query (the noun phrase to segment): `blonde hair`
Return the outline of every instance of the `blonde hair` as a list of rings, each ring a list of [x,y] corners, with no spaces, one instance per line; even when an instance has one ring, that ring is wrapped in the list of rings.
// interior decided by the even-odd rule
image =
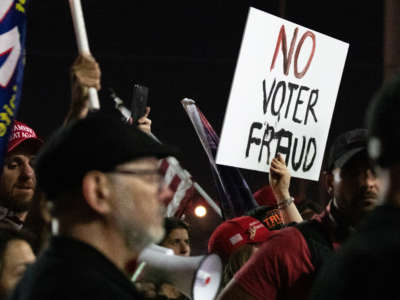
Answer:
[[[234,274],[246,263],[252,255],[254,251],[254,246],[250,244],[244,244],[234,251],[229,258],[228,262],[224,268],[223,281],[222,285],[225,286],[227,285],[229,281],[233,278]]]

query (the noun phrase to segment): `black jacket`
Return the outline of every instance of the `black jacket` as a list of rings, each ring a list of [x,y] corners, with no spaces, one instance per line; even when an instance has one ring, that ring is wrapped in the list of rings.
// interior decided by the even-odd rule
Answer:
[[[42,299],[40,300],[55,299],[59,300],[66,299],[76,300],[81,299],[94,299],[98,300],[107,299],[129,300],[142,299],[129,279],[111,262],[102,254],[94,248],[87,244],[67,237],[54,237],[51,241],[48,249],[42,254],[34,265],[28,269],[10,299],[15,300]]]
[[[351,300],[360,299],[366,300],[371,299],[398,299],[399,280],[398,273],[400,269],[400,209],[389,206],[383,206],[376,208],[360,227],[357,233],[352,236],[342,247],[338,253],[330,259],[322,269],[313,287],[310,299],[314,300],[347,299]]]

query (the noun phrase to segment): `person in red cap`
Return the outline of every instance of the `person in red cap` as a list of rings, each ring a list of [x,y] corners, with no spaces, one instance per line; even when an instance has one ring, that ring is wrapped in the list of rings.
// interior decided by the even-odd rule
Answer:
[[[36,134],[34,130],[27,125],[18,121],[14,121],[13,128],[10,137],[6,156],[5,156],[2,174],[0,180],[0,222],[7,223],[18,229],[21,228],[25,219],[31,204],[35,190],[36,182],[35,173],[32,164],[36,154],[40,148],[43,142]]]
[[[222,223],[217,227],[209,238],[208,247],[208,252],[217,254],[221,257],[222,261],[226,264],[232,254],[242,246],[248,244],[252,245],[256,247],[263,242],[267,240],[271,233],[259,220],[249,216],[242,216],[228,220]]]
[[[279,154],[272,160],[269,175],[269,179],[271,191],[270,200],[270,207],[262,206],[250,211],[244,216],[239,217],[228,220],[218,226],[209,238],[208,249],[208,253],[215,253],[219,255],[225,265],[223,283],[226,284],[232,277],[259,247],[264,242],[273,234],[270,230],[275,230],[281,228],[285,224],[301,222],[302,219],[292,198],[289,193],[289,188],[291,176],[286,166],[282,156]],[[275,207],[277,209],[270,209]]]
[[[208,253],[217,253],[225,264],[228,260],[230,255],[243,245],[248,244],[256,245],[266,240],[270,233],[268,229],[274,229],[273,225],[266,224],[261,223],[256,211],[251,211],[246,216],[242,216],[225,221],[217,227],[209,238],[208,247]],[[270,204],[276,205],[279,210],[279,214],[277,223],[282,224],[287,224],[293,222],[301,222],[302,219],[294,203],[294,199],[290,195],[289,188],[291,177],[290,173],[286,166],[282,156],[279,154],[272,160],[269,175],[269,179],[271,190]],[[265,222],[265,218],[261,218],[261,221]],[[262,214],[266,214],[263,210]]]
[[[308,298],[315,275],[323,264],[350,235],[365,215],[369,213],[377,205],[378,193],[381,185],[373,169],[373,165],[367,155],[366,147],[367,135],[367,130],[358,129],[346,132],[338,137],[331,148],[325,175],[325,181],[328,193],[331,198],[323,213],[310,220],[275,232],[234,276],[219,296],[218,300],[293,299],[300,300]]]
[[[243,216],[231,219],[224,222],[217,227],[209,238],[208,247],[208,252],[217,254],[222,260],[224,267],[223,285],[225,285],[232,277],[237,270],[244,264],[263,242],[267,240],[271,233],[260,221],[250,216]]]

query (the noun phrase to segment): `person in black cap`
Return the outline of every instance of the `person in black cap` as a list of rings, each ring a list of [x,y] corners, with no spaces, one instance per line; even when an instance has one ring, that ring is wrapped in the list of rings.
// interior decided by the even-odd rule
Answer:
[[[29,269],[17,287],[11,299],[141,299],[129,278],[132,267],[132,262],[145,247],[160,240],[164,236],[162,206],[160,202],[171,196],[171,192],[162,182],[158,166],[158,159],[175,154],[174,149],[156,142],[145,133],[113,117],[95,113],[84,119],[74,122],[58,131],[45,145],[37,158],[36,169],[38,185],[52,205],[52,216],[58,227],[58,233],[51,239],[50,244],[33,267]]]
[[[271,236],[235,275],[222,292],[218,299],[226,300],[273,299],[307,299],[316,273],[332,252],[338,248],[354,229],[355,225],[376,205],[379,188],[379,183],[376,177],[366,151],[367,131],[362,129],[357,129],[345,133],[339,136],[331,147],[325,177],[327,191],[331,199],[323,212],[310,220],[274,232]]]
[[[380,205],[365,220],[359,228],[358,232],[348,240],[341,250],[326,265],[321,271],[312,292],[312,299],[384,299],[397,298],[398,292],[398,271],[400,267],[400,194],[399,190],[400,182],[400,166],[399,145],[400,131],[398,117],[400,110],[400,73],[380,89],[369,106],[367,117],[367,125],[369,130],[368,151],[371,158],[376,162],[378,177],[381,181],[382,189],[380,197]]]

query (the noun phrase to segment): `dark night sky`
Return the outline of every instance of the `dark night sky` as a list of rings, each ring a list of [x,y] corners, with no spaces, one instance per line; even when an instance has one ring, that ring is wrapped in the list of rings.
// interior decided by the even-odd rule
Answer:
[[[207,158],[179,101],[186,96],[195,100],[218,134],[220,132],[249,5],[279,16],[279,1],[144,1],[118,0],[110,1],[82,0],[89,40],[93,54],[101,66],[103,88],[112,87],[129,105],[133,83],[142,83],[150,88],[149,103],[152,108],[153,131],[162,141],[179,146],[184,154],[181,163],[207,191],[212,197],[216,197]],[[328,145],[333,137],[339,133],[352,128],[363,126],[363,117],[367,103],[382,81],[383,13],[382,1],[367,1],[360,4],[355,1],[302,1],[286,0],[286,19],[343,41],[348,42],[350,46],[332,122]],[[23,96],[18,117],[33,126],[41,136],[46,137],[61,124],[69,106],[69,68],[77,54],[68,1],[40,0],[31,0],[28,14],[27,51]],[[265,173],[243,171],[253,192],[267,181]],[[215,220],[211,217],[193,225],[208,233],[215,225]],[[104,108],[110,104],[104,93],[100,93],[101,102]],[[196,244],[197,253],[204,248],[205,242]]]

